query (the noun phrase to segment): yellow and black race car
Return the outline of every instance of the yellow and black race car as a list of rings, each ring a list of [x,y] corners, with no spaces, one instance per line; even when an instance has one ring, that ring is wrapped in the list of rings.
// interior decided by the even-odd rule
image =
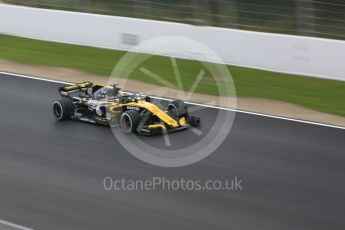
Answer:
[[[171,101],[164,109],[152,103],[150,97],[137,94],[123,92],[116,84],[109,86],[94,85],[91,81],[58,88],[61,99],[53,101],[53,112],[57,120],[63,120],[72,119],[79,120],[106,125],[118,124],[125,133],[131,132],[146,135],[151,135],[185,129],[191,126],[198,126],[201,118],[189,115],[187,106],[183,101],[179,100]]]

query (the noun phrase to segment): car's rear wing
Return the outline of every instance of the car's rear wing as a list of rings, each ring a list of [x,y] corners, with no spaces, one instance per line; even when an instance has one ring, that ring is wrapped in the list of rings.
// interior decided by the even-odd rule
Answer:
[[[86,81],[86,82],[79,83],[67,86],[61,87],[58,88],[59,93],[64,96],[68,96],[69,93],[77,92],[82,90],[86,90],[94,85],[92,84],[94,83],[90,82]]]

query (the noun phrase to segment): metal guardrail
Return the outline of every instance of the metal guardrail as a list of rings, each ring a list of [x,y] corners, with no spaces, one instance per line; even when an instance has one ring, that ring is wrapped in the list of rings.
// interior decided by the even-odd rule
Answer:
[[[345,2],[342,0],[276,0],[269,1],[265,0],[3,0],[4,2],[37,7],[68,10],[121,16],[186,23],[205,26],[211,26],[277,33],[329,38],[345,40]]]

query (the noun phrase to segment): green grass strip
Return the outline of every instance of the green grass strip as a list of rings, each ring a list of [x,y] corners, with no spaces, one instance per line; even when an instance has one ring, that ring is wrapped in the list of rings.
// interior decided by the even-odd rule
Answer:
[[[249,97],[264,98],[293,103],[311,109],[337,115],[345,116],[345,82],[308,77],[240,67],[232,66],[228,66],[234,80],[236,91],[238,97]],[[112,71],[115,65],[125,53],[124,51],[109,50],[105,49],[43,41],[4,35],[0,35],[0,58],[24,64],[51,66],[75,69],[89,73],[108,77]],[[163,77],[168,81],[176,84],[174,73],[171,65],[170,58],[161,56],[154,56],[144,62],[142,66]],[[181,75],[184,86],[189,89],[194,81],[200,70],[202,64],[197,61],[178,59],[177,62]],[[217,89],[214,82],[207,72],[205,77],[198,88],[196,92],[208,94],[217,94]],[[137,69],[130,75],[135,79],[146,82],[156,84],[158,84]]]

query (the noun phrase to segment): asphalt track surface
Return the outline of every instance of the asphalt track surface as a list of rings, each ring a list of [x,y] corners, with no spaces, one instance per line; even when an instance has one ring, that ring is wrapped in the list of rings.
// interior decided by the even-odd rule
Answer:
[[[63,229],[79,230],[112,229],[180,229],[265,229],[295,229],[345,229],[345,130],[237,113],[233,127],[225,142],[209,157],[193,165],[177,168],[166,168],[149,165],[133,157],[116,141],[110,129],[80,122],[56,122],[51,113],[51,101],[58,97],[56,89],[60,84],[11,76],[0,76],[0,203],[0,219],[38,230]],[[156,176],[172,179],[230,179],[236,176],[243,180],[243,191],[107,191],[103,187],[103,179],[108,176],[115,178],[138,179],[149,179]],[[208,108],[203,110],[203,117],[209,117],[214,109]],[[181,132],[181,143],[186,140]]]

